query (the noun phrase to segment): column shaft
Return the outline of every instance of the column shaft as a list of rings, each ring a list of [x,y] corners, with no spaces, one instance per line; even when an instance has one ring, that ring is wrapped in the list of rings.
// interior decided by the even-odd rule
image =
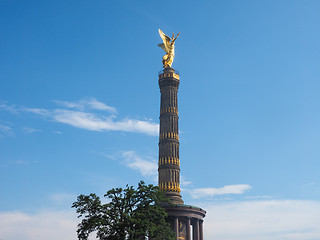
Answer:
[[[195,219],[193,223],[193,240],[200,240],[199,237],[199,220],[197,219]]]
[[[172,204],[184,204],[180,194],[180,170],[179,147],[178,107],[177,100],[177,96],[180,80],[179,75],[171,68],[166,68],[159,75],[159,85],[161,94],[160,115],[159,149],[159,154],[158,171],[159,175],[158,184],[161,190],[165,192]]]
[[[190,218],[187,218],[186,225],[186,240],[191,240],[191,222]]]
[[[174,231],[176,234],[176,239],[178,240],[179,234],[179,221],[178,217],[175,217],[174,220]]]
[[[203,240],[203,222],[201,219],[199,222],[199,227],[200,233],[199,231],[200,239],[201,240]]]

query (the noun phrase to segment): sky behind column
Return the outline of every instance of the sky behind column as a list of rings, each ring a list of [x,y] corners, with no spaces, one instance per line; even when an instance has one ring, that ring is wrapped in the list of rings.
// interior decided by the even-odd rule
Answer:
[[[173,67],[180,72],[180,86],[178,95],[179,111],[181,176],[182,195],[185,203],[199,206],[208,211],[205,223],[205,239],[288,240],[309,240],[320,239],[320,147],[320,30],[320,2],[315,0],[302,1],[288,0],[199,1],[101,0],[90,1],[78,0],[36,1],[0,0],[0,240],[41,240],[46,239],[75,240],[77,219],[71,205],[78,195],[94,192],[102,196],[109,188],[136,184],[140,180],[157,185],[158,132],[160,99],[157,74],[162,68],[163,50],[156,45],[161,42],[158,29],[169,35],[180,32],[176,45]]]

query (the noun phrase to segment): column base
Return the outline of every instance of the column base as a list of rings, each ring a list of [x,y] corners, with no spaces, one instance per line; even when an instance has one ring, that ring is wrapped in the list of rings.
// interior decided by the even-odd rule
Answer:
[[[172,228],[177,232],[177,218],[179,227],[177,236],[177,240],[182,239],[187,240],[203,240],[203,219],[206,215],[206,211],[200,208],[194,206],[186,205],[166,205],[164,207],[168,215],[168,222],[171,223]],[[192,226],[192,234],[191,233],[191,224]]]
[[[174,193],[166,192],[166,195],[169,199],[171,204],[174,205],[183,205],[184,203],[180,194]]]

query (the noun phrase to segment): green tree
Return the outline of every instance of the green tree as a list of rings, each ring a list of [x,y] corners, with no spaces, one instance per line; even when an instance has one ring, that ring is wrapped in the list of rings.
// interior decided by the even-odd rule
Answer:
[[[138,185],[137,189],[127,185],[125,189],[119,188],[114,188],[108,191],[104,196],[110,200],[107,204],[102,204],[99,197],[95,194],[85,195],[78,196],[77,201],[73,203],[72,207],[75,208],[79,218],[83,219],[78,225],[77,235],[80,240],[87,240],[91,232],[96,232],[98,240],[138,240],[147,238],[155,240],[171,240],[175,239],[175,234],[171,229],[169,225],[166,221],[167,214],[162,205],[168,201],[163,193],[158,187],[151,185],[146,185],[142,180]]]

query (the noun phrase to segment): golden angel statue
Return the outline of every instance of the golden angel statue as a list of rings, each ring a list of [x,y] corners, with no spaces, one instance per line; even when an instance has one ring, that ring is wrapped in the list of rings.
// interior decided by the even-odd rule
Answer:
[[[174,34],[173,32],[172,38],[171,38],[166,35],[159,29],[159,34],[163,41],[163,43],[157,45],[160,47],[166,52],[166,55],[163,56],[163,61],[162,59],[163,64],[163,68],[170,67],[172,65],[174,57],[174,47],[175,41],[179,35],[180,33],[177,34],[175,38]]]

